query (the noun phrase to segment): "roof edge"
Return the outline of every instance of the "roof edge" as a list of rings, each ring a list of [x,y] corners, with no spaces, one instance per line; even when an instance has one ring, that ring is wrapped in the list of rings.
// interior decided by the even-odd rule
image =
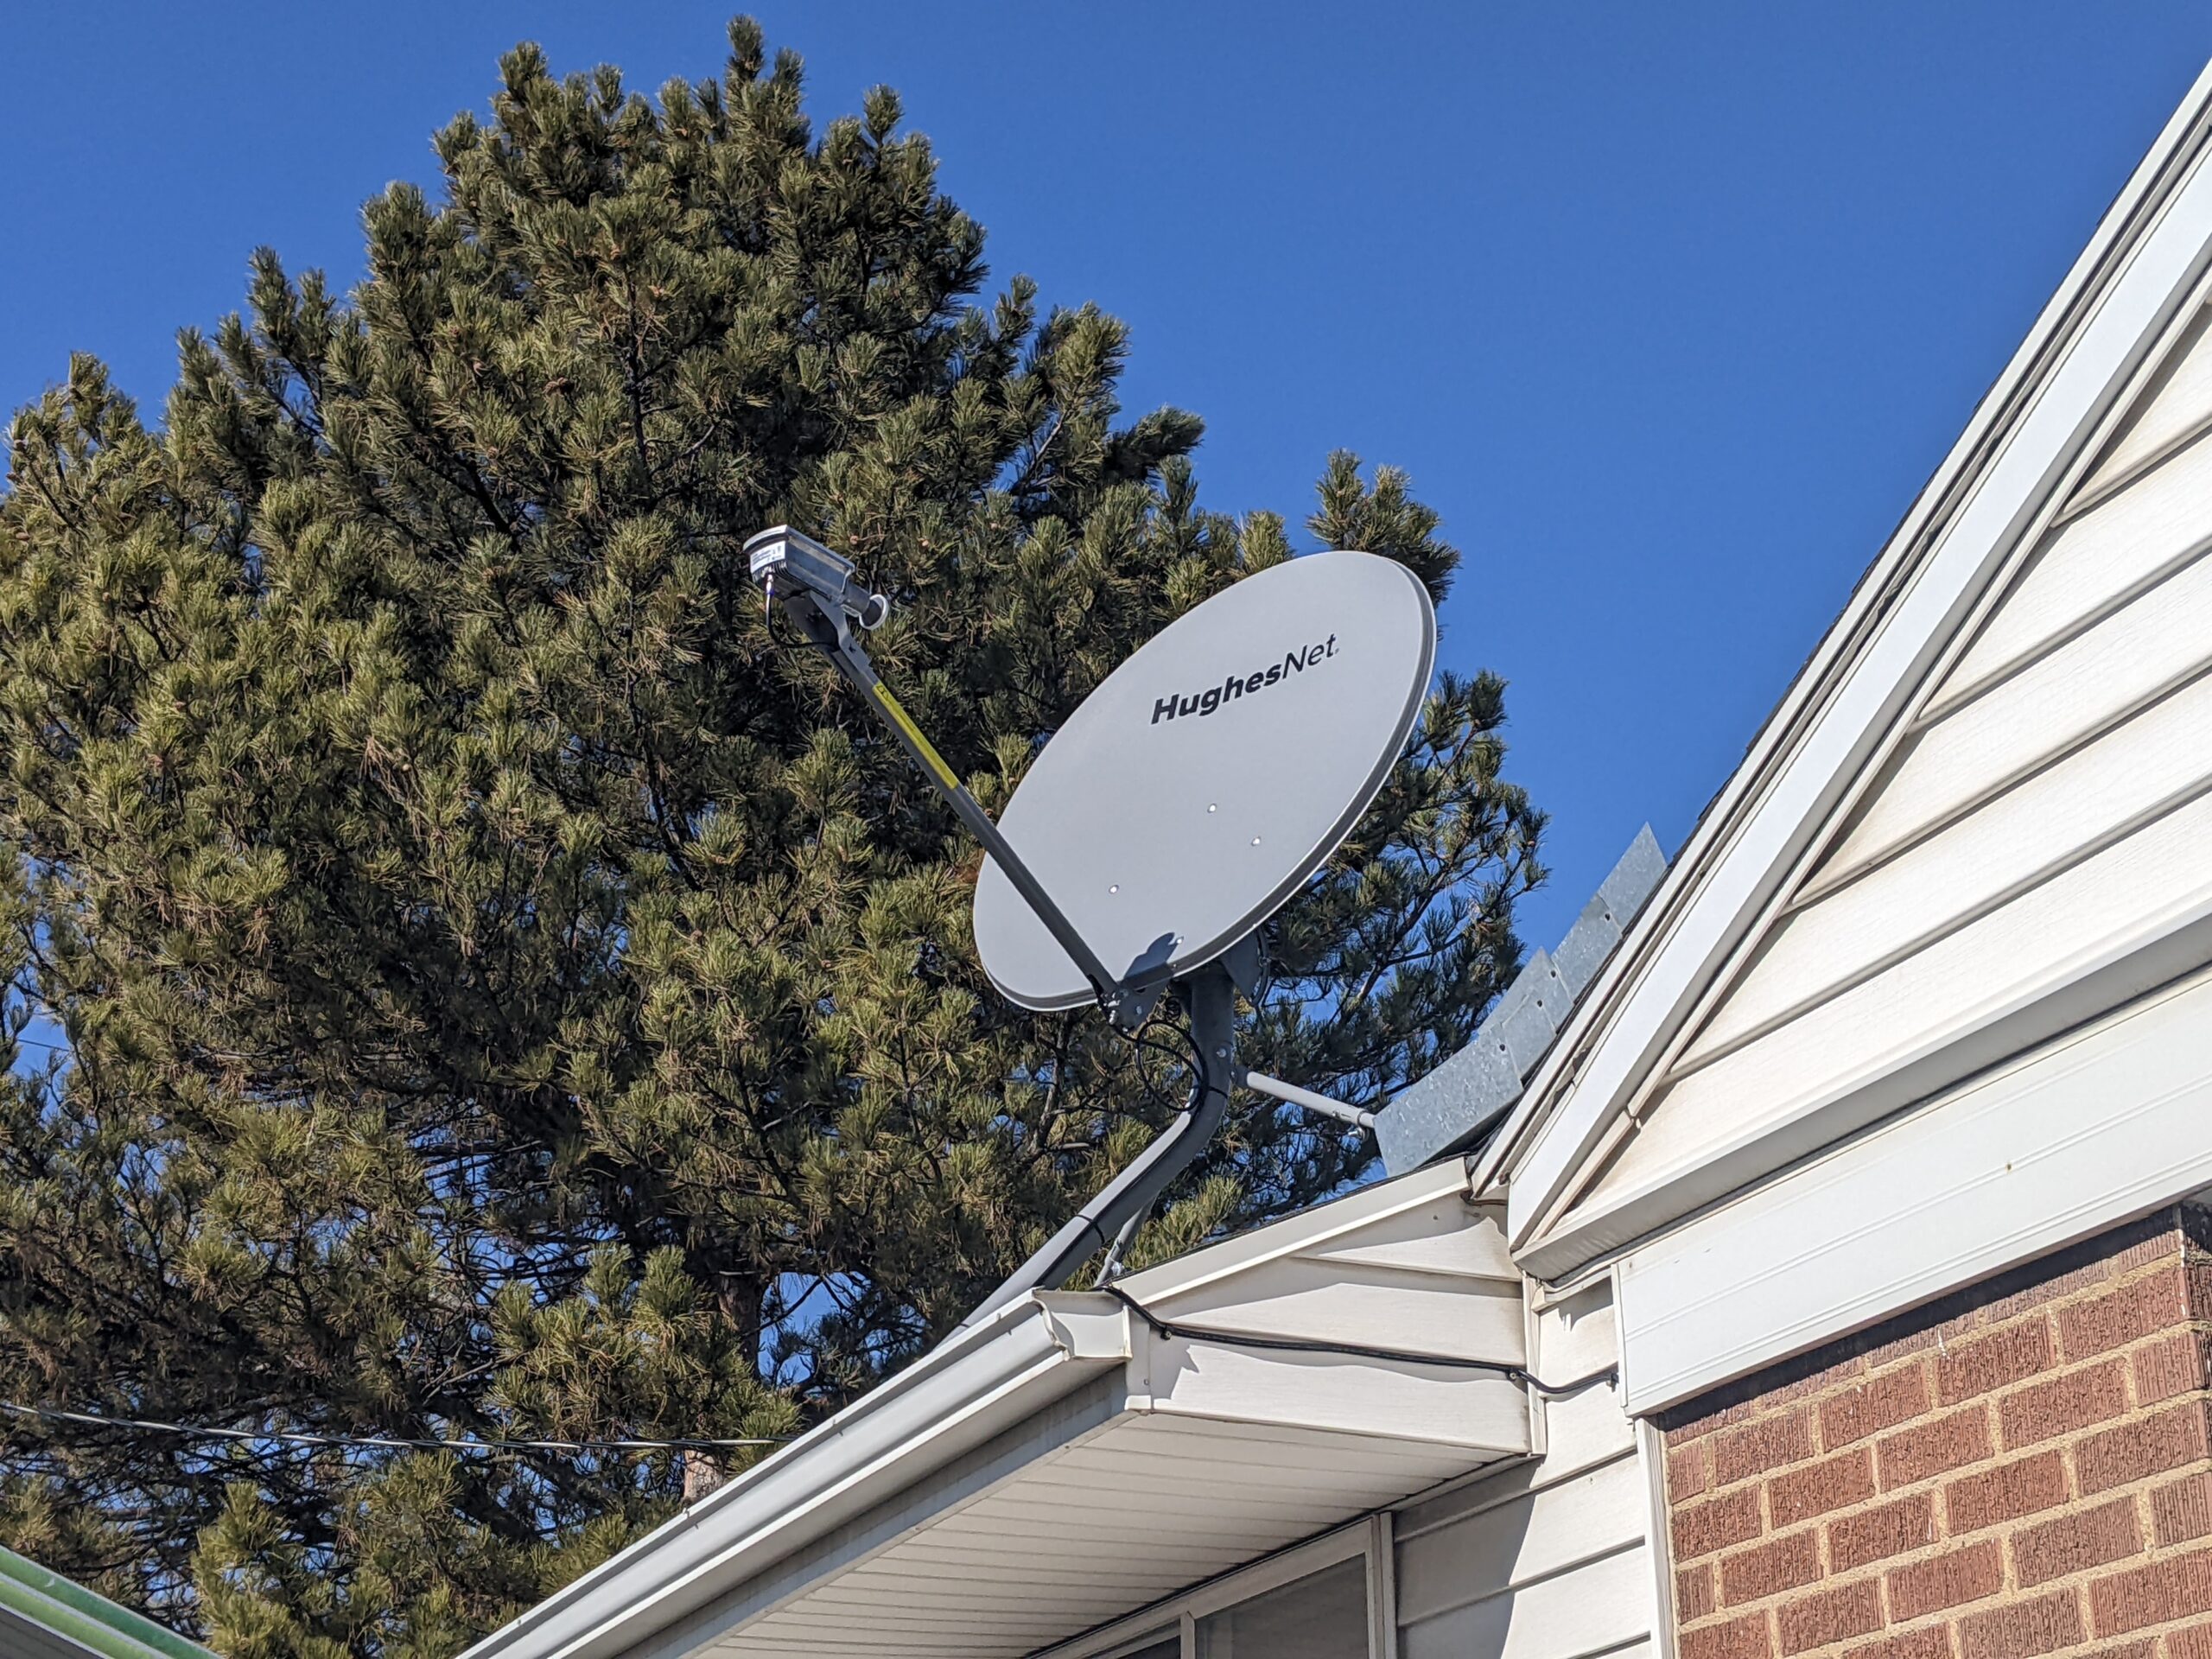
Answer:
[[[1517,1252],[1549,1224],[1663,1050],[1759,919],[1840,788],[1919,677],[1928,650],[1899,652],[1900,617],[1915,606],[1930,611],[1928,574],[1948,553],[1957,563],[1960,522],[1982,501],[1993,477],[2018,460],[2019,433],[2079,356],[2082,343],[2169,220],[2169,211],[2200,168],[2212,130],[2212,63],[2207,64],[2120,191],[2024,340],[1753,741],[1745,758],[1710,803],[1649,903],[1528,1085],[1520,1107],[1469,1170],[1478,1192],[1503,1181],[1512,1193],[1510,1231]],[[1836,756],[1808,753],[1832,716],[1884,647],[1897,678],[1857,715],[1859,729]],[[2083,404],[2074,435],[2082,441],[2123,391],[2144,346],[2164,321],[2164,312],[2130,330],[2133,344]],[[1737,892],[1715,893],[1717,874],[1746,857],[1750,830],[1772,815],[1783,785],[1807,797],[1786,834],[1767,823],[1756,878],[1738,879]],[[2012,550],[2008,537],[1983,550],[1945,615],[1955,621]],[[2203,270],[2205,249],[2191,248],[2189,273],[2160,283],[2160,304],[2171,310]],[[1827,764],[1821,789],[1790,775],[1808,760]]]
[[[1133,1341],[1125,1306],[1093,1293],[1034,1291],[958,1332],[911,1366],[466,1650],[461,1659],[600,1659],[643,1641],[884,1502],[1131,1355]],[[1122,1279],[1116,1287],[1147,1305],[1165,1302],[1465,1189],[1464,1170],[1449,1160],[1377,1183]]]
[[[917,1363],[466,1650],[462,1659],[597,1659],[647,1639],[721,1593],[811,1542],[1127,1356],[1126,1319],[1103,1319],[1054,1306],[1050,1294],[1032,1293],[949,1339]]]
[[[156,1622],[12,1551],[0,1548],[0,1606],[107,1659],[215,1659],[209,1650]]]

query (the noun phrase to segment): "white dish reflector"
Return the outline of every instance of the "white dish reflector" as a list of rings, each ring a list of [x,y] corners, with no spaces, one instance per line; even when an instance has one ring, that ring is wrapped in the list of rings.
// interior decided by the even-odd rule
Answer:
[[[1242,580],[1170,624],[1112,672],[1044,747],[999,820],[1001,832],[1109,969],[1132,981],[1179,976],[1214,960],[1255,930],[1320,868],[1372,803],[1417,720],[1434,663],[1434,609],[1421,581],[1397,562],[1360,552],[1335,551],[1294,558]],[[978,884],[973,919],[982,963],[1001,991],[1019,1006],[1046,1012],[1092,1002],[1093,988],[998,868],[987,858]]]

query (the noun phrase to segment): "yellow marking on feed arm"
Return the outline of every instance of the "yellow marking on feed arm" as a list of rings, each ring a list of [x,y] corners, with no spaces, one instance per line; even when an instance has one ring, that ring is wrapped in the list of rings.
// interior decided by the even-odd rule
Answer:
[[[963,786],[956,775],[887,688],[880,680],[872,686],[874,695],[926,765],[948,791],[957,791]]]

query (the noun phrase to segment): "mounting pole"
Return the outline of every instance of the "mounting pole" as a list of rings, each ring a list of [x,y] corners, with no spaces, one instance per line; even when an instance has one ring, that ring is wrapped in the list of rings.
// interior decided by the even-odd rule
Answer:
[[[1124,1028],[1141,1022],[1152,998],[1133,996],[1116,975],[1107,968],[876,673],[855,634],[855,627],[872,628],[881,622],[888,608],[881,596],[866,592],[849,561],[789,526],[777,526],[754,535],[745,544],[753,576],[762,583],[771,605],[780,600],[787,613],[882,720],[1090,982],[1101,1007]]]
[[[1123,1249],[1162,1192],[1210,1142],[1224,1118],[1237,1075],[1234,1054],[1235,987],[1217,962],[1173,984],[1187,1010],[1198,1061],[1190,1104],[1146,1149],[962,1322],[965,1327],[1033,1289],[1058,1287],[1100,1247],[1112,1246],[1103,1280],[1116,1276]]]
[[[852,563],[813,538],[783,524],[759,532],[745,543],[751,573],[772,607],[778,603],[890,728],[1084,977],[1115,1024],[1126,1032],[1141,1027],[1164,988],[1158,977],[1126,981],[1106,966],[875,672],[855,632],[879,626],[889,610],[884,597],[868,591]],[[1224,1117],[1232,1090],[1240,1084],[1370,1128],[1373,1115],[1237,1066],[1234,1051],[1235,999],[1239,983],[1255,992],[1260,964],[1256,940],[1248,937],[1217,959],[1172,983],[1188,1015],[1198,1060],[1189,1105],[1137,1157],[962,1323],[966,1326],[1037,1287],[1058,1287],[1101,1246],[1109,1249],[1101,1282],[1118,1274],[1126,1249],[1158,1198],[1209,1143]]]

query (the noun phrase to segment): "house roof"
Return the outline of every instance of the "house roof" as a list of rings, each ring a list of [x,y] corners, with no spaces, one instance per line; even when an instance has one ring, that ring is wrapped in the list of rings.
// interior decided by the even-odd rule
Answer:
[[[1732,978],[1758,949],[1786,899],[1903,733],[1914,702],[2009,576],[2065,489],[2091,469],[2146,360],[2175,333],[2212,256],[2212,171],[2202,165],[2212,131],[2212,69],[2207,69],[2135,171],[2030,334],[1690,836],[1656,894],[1531,1078],[1521,1105],[1478,1162],[1480,1181],[1507,1178],[1516,1259],[1537,1275],[1556,1280],[2036,1038],[2033,1020],[2084,1018],[2082,998],[2002,1010],[1778,1124],[1610,1205],[1573,1207],[1591,1173],[1637,1124],[1667,1066]]]
[[[208,1650],[16,1554],[0,1548],[0,1651],[12,1659],[214,1659]]]
[[[618,1654],[1014,1656],[1039,1650],[1275,1548],[1532,1447],[1521,1283],[1504,1252],[1501,1207],[1470,1205],[1455,1162],[1417,1171],[1123,1280],[1108,1292],[1032,1293],[957,1333],[908,1369],[472,1649],[467,1659],[601,1659]]]

